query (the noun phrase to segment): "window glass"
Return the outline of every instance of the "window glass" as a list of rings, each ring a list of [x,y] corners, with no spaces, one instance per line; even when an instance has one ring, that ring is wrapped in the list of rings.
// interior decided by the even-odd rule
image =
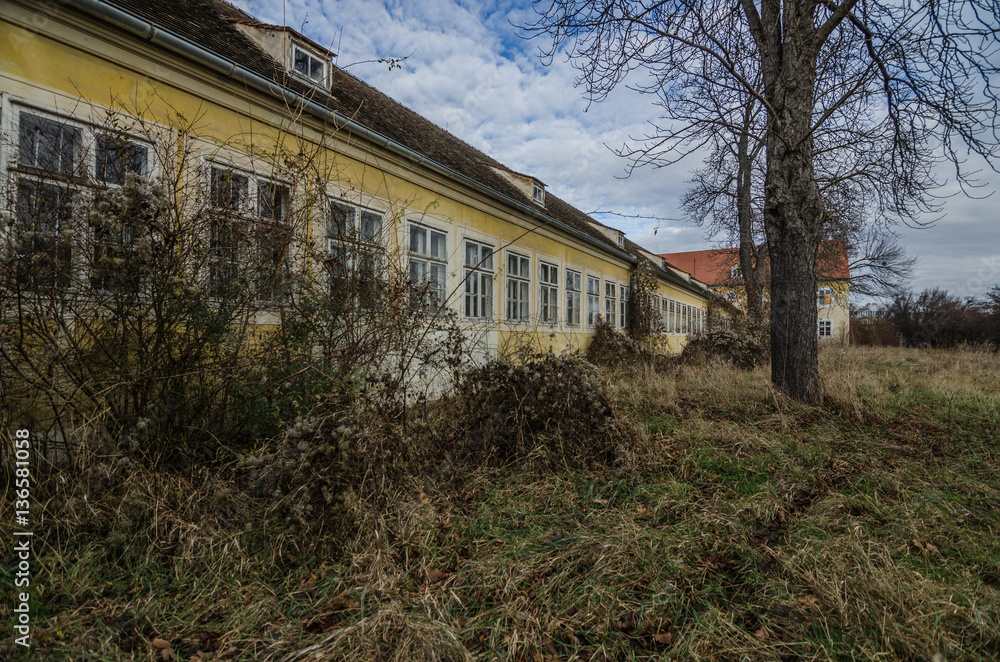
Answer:
[[[20,165],[39,169],[55,174],[72,175],[82,157],[82,132],[80,128],[21,111],[19,118],[19,148],[18,157]]]
[[[570,270],[566,270],[566,320],[568,325],[580,325],[581,321],[581,282],[582,276],[580,272]]]
[[[95,178],[101,182],[114,185],[124,185],[127,174],[135,174],[143,178],[147,173],[148,149],[144,146],[116,135],[110,134],[102,134],[97,137],[95,149]]]

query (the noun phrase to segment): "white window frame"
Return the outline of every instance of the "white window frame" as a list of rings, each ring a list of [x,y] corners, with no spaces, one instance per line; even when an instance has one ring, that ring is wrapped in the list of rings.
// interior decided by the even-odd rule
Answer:
[[[429,310],[439,309],[445,306],[448,298],[447,279],[449,254],[448,247],[451,237],[449,232],[438,227],[410,220],[406,227],[406,242],[409,278],[412,284],[417,287],[427,286],[427,292],[416,300],[422,308]],[[414,249],[413,239],[415,230],[425,232],[427,253],[423,253]],[[442,238],[444,244],[442,254],[435,253],[435,235]],[[415,269],[420,264],[423,269]]]
[[[830,319],[820,319],[818,322],[818,338],[833,338],[834,320]]]
[[[325,226],[326,250],[330,260],[339,260],[340,264],[335,264],[328,275],[331,293],[336,289],[338,272],[343,277],[358,277],[359,291],[366,285],[376,288],[375,276],[384,268],[384,252],[386,237],[386,211],[375,207],[357,204],[338,196],[326,196],[323,222]],[[342,213],[348,212],[347,227],[336,228],[334,207]],[[375,228],[372,232],[365,224],[375,218]],[[362,282],[365,275],[373,279],[368,283]],[[351,294],[375,294],[373,289],[371,292],[355,292]],[[361,303],[366,303],[368,296],[362,296]],[[363,274],[361,270],[366,270],[371,273]]]
[[[537,204],[544,206],[545,200],[545,188],[536,183],[532,183],[532,200]]]
[[[114,136],[145,151],[143,179],[152,180],[158,176],[155,143],[133,132],[67,113],[5,93],[0,96],[0,135],[0,165],[4,170],[4,187],[10,186],[13,217],[0,231],[0,237],[14,235],[22,230],[19,215],[21,185],[65,191],[66,205],[63,217],[57,219],[58,227],[45,231],[32,231],[33,235],[47,234],[58,249],[65,254],[56,258],[63,265],[52,280],[64,281],[38,285],[40,289],[72,289],[76,278],[80,282],[93,274],[83,272],[80,255],[81,240],[77,238],[83,232],[100,232],[100,228],[93,228],[78,216],[77,209],[83,200],[91,199],[95,190],[120,187],[121,183],[98,179],[98,143],[107,136]],[[24,115],[30,115],[43,121],[70,128],[77,133],[74,143],[73,163],[68,169],[48,170],[35,164],[22,164],[21,143],[21,129]],[[90,288],[107,289],[91,280]],[[61,239],[68,232],[72,238],[68,242]],[[101,241],[94,236],[94,248],[98,245]]]
[[[662,332],[666,334],[669,333],[669,305],[670,301],[669,297],[663,296],[661,299],[660,310]]]
[[[506,320],[511,323],[530,323],[531,310],[530,303],[531,281],[531,257],[514,250],[507,250],[506,255]],[[512,270],[512,263],[518,267]]]
[[[834,306],[834,292],[832,287],[822,287],[817,289],[817,306],[821,308],[828,308]],[[829,304],[825,301],[828,296],[829,298]]]
[[[604,307],[605,319],[613,328],[616,327],[617,313],[617,290],[618,286],[616,282],[611,280],[605,280],[604,285]]]
[[[253,170],[240,167],[214,157],[204,159],[203,171],[208,209],[230,209],[215,204],[215,172],[228,172],[245,179],[247,184],[245,196],[231,211],[234,215],[224,220],[244,225],[249,225],[251,230],[262,230],[265,223],[280,231],[290,218],[292,193],[290,184],[270,175],[259,174]],[[213,267],[228,262],[237,269],[247,254],[260,256],[267,248],[258,242],[259,237],[252,236],[252,232],[236,239],[237,244],[227,247],[233,251],[229,256],[221,257],[213,246],[215,222],[210,229],[207,282],[211,297],[216,295],[213,272]],[[270,284],[271,291],[267,293],[267,287],[261,279],[272,274],[258,274],[254,279],[259,293],[255,300],[264,303],[276,304],[283,298],[290,295],[290,246],[286,246],[285,256],[278,260],[274,266],[282,272],[278,285]],[[264,212],[262,208],[262,197],[265,187],[276,187],[284,191],[284,202],[277,218]]]
[[[586,275],[587,285],[587,328],[595,328],[597,320],[601,315],[601,278],[597,276]]]
[[[583,275],[582,270],[567,268],[565,269],[566,311],[566,323],[568,326],[579,327],[582,323],[582,297]]]
[[[539,281],[539,323],[550,326],[556,326],[559,322],[559,266],[554,263],[540,259],[538,275]]]
[[[292,41],[288,71],[297,77],[312,84],[316,84],[325,88],[329,88],[330,64],[329,58],[321,55],[315,50],[296,41]],[[297,51],[303,53],[306,57],[319,62],[322,66],[321,78],[317,80],[310,75],[299,71],[295,67]],[[309,63],[311,70],[312,66],[311,60]]]
[[[628,327],[628,304],[630,297],[630,287],[626,285],[622,284],[619,287],[619,327],[624,330]]]
[[[474,238],[465,237],[463,243],[463,249],[462,253],[464,276],[463,316],[467,319],[492,319],[494,304],[493,291],[496,251],[494,245]],[[474,256],[470,253],[470,249],[474,252]]]

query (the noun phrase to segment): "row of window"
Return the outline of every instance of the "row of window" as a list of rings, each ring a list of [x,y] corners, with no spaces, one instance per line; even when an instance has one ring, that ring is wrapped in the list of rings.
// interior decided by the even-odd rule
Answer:
[[[112,187],[122,185],[129,173],[150,177],[152,144],[83,124],[73,124],[18,107],[17,213],[22,232],[31,238],[26,257],[48,254],[49,269],[26,269],[37,287],[68,285],[75,246],[64,237],[78,228],[70,227],[72,209],[83,185],[93,182]],[[512,323],[530,323],[534,312],[539,324],[594,327],[601,316],[618,329],[628,327],[629,286],[601,277],[538,258],[534,274],[530,255],[513,246],[506,250],[503,263],[498,265],[494,244],[466,237],[462,242],[459,304],[466,319],[492,319],[495,314],[494,288],[498,268],[503,269],[505,318]],[[256,265],[253,278],[258,298],[276,302],[288,292],[290,230],[285,222],[290,213],[291,189],[277,181],[211,161],[206,167],[207,201],[213,213],[208,239],[209,255],[207,270],[210,294],[221,296],[235,287],[246,286],[246,265]],[[384,212],[331,199],[326,210],[326,239],[331,278],[357,274],[373,282],[381,263]],[[418,287],[421,306],[443,306],[448,298],[449,233],[414,221],[407,225],[409,279]],[[662,302],[663,330],[675,334],[696,333],[704,327],[703,310],[663,297]],[[110,228],[97,227],[93,238],[98,252],[110,256],[125,249],[131,237],[114,235]],[[91,274],[91,285],[105,288],[113,283]],[[93,150],[84,149],[84,143],[96,146]],[[538,296],[535,309],[531,296]]]
[[[514,323],[530,323],[532,319],[532,258],[517,248],[507,248],[502,266],[498,265],[495,247],[481,240],[466,238],[462,242],[461,289],[461,307],[464,317],[475,319],[492,319],[495,313],[494,290],[498,266],[504,271],[504,308],[506,321]],[[601,277],[586,275],[587,297],[583,298],[584,275],[581,270],[560,266],[544,259],[537,259],[537,322],[554,327],[562,322],[569,326],[582,326],[584,318],[584,304],[586,304],[586,325],[593,328],[601,314]],[[409,242],[408,247],[409,275],[426,305],[443,306],[448,298],[447,270],[449,251],[447,233],[412,221],[408,226]],[[627,326],[628,287],[609,280],[605,284],[604,318],[622,328]]]
[[[662,324],[663,332],[667,334],[678,334],[682,335],[702,333],[705,329],[706,313],[704,309],[679,301],[663,297],[661,297]]]

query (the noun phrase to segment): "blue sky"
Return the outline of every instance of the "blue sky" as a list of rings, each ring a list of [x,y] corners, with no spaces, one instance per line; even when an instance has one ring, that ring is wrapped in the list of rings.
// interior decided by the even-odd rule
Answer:
[[[337,63],[363,80],[515,170],[537,176],[557,195],[585,211],[609,210],[619,214],[668,219],[659,221],[600,216],[602,220],[625,231],[630,238],[656,252],[695,250],[714,247],[701,230],[680,219],[679,203],[691,171],[701,164],[696,158],[662,169],[643,168],[624,180],[626,161],[614,155],[605,145],[620,146],[632,136],[641,136],[655,112],[650,99],[622,89],[605,101],[588,107],[579,88],[574,87],[575,70],[561,60],[545,68],[536,55],[541,44],[520,39],[511,23],[524,23],[533,16],[529,3],[461,0],[229,0],[263,21],[291,26],[339,54]],[[1000,192],[984,200],[969,200],[953,187],[944,187],[943,213],[933,228],[920,230],[900,228],[906,248],[918,258],[912,289],[940,286],[959,296],[980,295],[1000,280]],[[982,197],[996,190],[1000,175],[984,171],[986,186],[977,193]],[[407,57],[398,69],[372,60]]]

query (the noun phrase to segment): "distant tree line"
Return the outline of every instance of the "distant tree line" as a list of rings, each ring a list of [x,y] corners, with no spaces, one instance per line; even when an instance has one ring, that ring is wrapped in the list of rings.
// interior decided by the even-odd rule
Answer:
[[[899,340],[904,346],[944,348],[957,346],[962,344],[989,345],[995,350],[1000,349],[1000,284],[993,287],[983,298],[959,298],[937,288],[925,290],[919,294],[904,291],[895,296],[886,314],[885,322],[892,325],[898,334]],[[872,329],[872,340],[886,337],[885,329]],[[855,340],[863,344],[868,344],[862,332]]]

